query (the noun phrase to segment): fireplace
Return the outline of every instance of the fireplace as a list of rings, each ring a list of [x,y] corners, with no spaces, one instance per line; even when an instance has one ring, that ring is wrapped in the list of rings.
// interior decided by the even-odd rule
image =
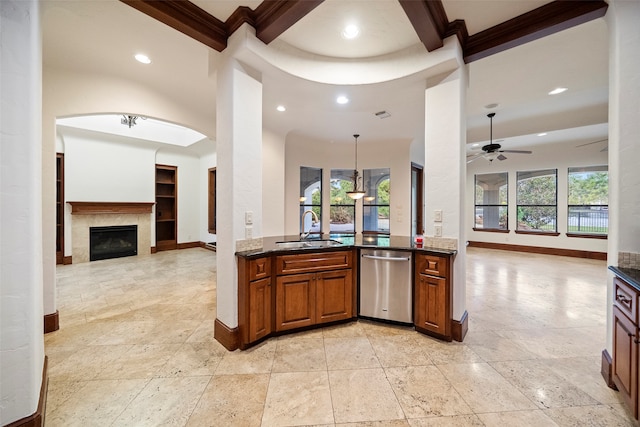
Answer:
[[[131,256],[137,255],[137,225],[117,225],[119,226],[95,227],[90,227],[90,236],[89,257],[91,261]]]

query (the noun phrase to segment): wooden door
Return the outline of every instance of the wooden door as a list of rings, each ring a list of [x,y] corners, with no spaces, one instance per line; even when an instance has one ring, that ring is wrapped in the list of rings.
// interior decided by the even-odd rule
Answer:
[[[612,372],[613,380],[617,387],[621,395],[636,418],[638,417],[638,376],[637,327],[618,308],[614,306],[613,311],[614,320],[613,325],[613,349]]]
[[[277,277],[276,286],[276,330],[280,331],[314,325],[315,321],[315,274],[311,273],[304,273]]]
[[[267,277],[256,281],[250,282],[249,287],[249,342],[255,341],[271,333],[271,278]]]
[[[414,305],[415,326],[447,337],[449,333],[448,329],[447,310],[446,279],[422,274],[419,274],[417,283],[415,285],[415,298]]]
[[[323,323],[347,319],[353,317],[353,281],[352,270],[339,270],[335,271],[316,273],[316,323]]]

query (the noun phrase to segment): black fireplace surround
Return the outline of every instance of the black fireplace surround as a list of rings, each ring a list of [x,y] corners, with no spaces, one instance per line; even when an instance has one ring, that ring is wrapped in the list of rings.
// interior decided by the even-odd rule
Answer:
[[[90,227],[90,261],[131,256],[137,255],[137,225],[127,225],[123,226]]]

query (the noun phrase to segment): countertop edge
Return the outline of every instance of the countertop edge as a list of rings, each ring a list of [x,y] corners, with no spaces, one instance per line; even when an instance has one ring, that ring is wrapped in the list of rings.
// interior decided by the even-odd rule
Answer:
[[[423,247],[421,248],[413,247],[383,246],[369,245],[345,244],[340,246],[322,247],[299,248],[291,249],[258,249],[246,251],[240,251],[235,253],[235,256],[245,258],[253,258],[267,255],[280,254],[314,252],[318,252],[342,250],[355,248],[360,249],[376,249],[389,250],[410,251],[416,253],[424,252],[427,253],[433,253],[451,256],[455,256],[458,251],[447,249],[431,247]]]
[[[622,268],[614,266],[609,266],[608,269],[627,282],[638,290],[640,291],[640,270],[628,268]]]

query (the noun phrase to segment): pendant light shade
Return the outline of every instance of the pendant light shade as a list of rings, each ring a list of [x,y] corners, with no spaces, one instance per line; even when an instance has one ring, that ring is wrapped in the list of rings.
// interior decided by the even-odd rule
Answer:
[[[360,134],[354,134],[355,142],[355,164],[354,173],[352,177],[353,181],[353,190],[346,193],[350,198],[354,200],[358,200],[364,197],[365,191],[359,188],[359,184],[361,180],[361,177],[359,177],[359,173],[357,167],[357,141]]]

